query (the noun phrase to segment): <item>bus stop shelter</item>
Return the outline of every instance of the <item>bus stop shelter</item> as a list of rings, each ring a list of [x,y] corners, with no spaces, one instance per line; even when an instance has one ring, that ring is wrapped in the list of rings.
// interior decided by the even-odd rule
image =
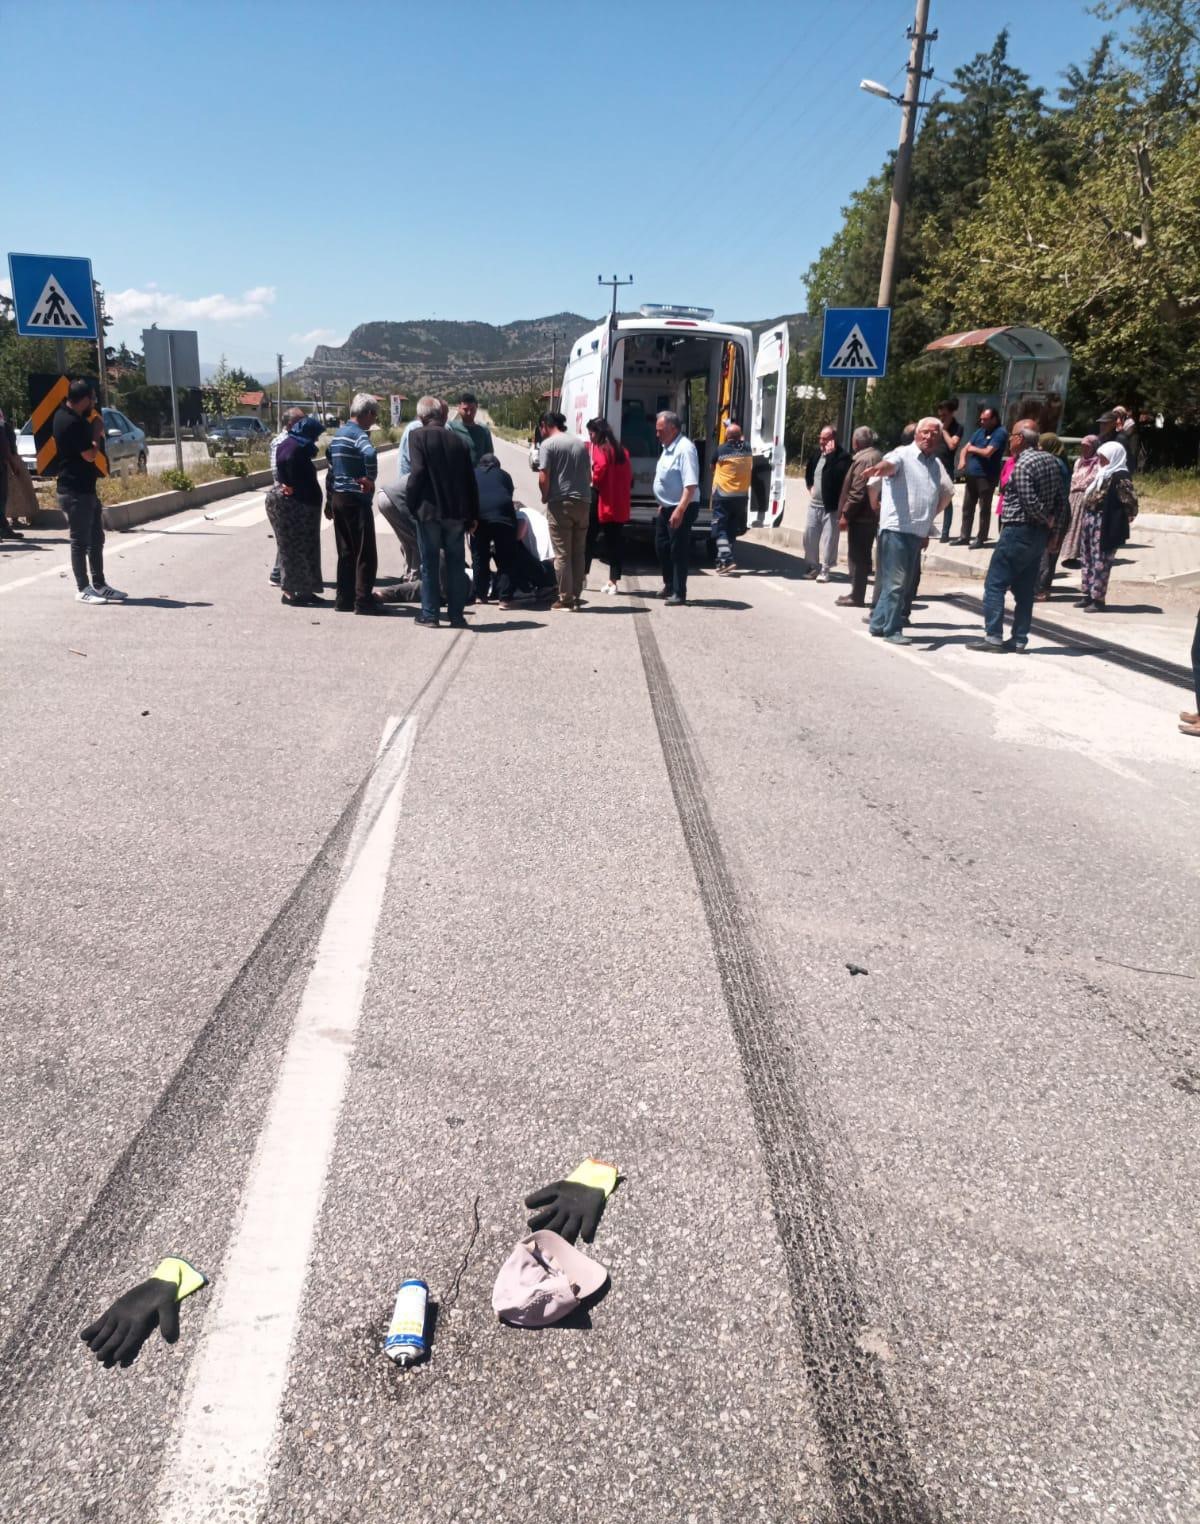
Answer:
[[[997,408],[1004,426],[1010,430],[1017,418],[1032,417],[1042,432],[1060,432],[1070,372],[1070,357],[1061,344],[1045,331],[1019,324],[977,329],[943,336],[926,345],[923,352],[949,361],[949,390],[953,390],[955,357],[985,351],[995,358],[996,386],[989,391],[959,392],[959,417],[967,431],[975,429],[980,409],[988,404]]]

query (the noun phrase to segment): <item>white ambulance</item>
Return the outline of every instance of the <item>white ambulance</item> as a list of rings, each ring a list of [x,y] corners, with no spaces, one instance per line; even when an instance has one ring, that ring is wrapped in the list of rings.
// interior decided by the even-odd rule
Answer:
[[[708,530],[714,457],[729,421],[740,423],[754,455],[753,492],[749,516],[751,526],[775,526],[782,519],[786,500],[784,432],[787,394],[788,330],[784,321],[765,331],[755,347],[749,329],[714,322],[711,309],[669,306],[641,306],[639,317],[605,321],[571,344],[562,384],[561,405],[569,431],[585,439],[587,420],[604,414],[628,451],[633,465],[632,524],[651,525],[657,512],[652,483],[660,449],[655,432],[656,415],[663,411],[677,412],[698,450],[701,475],[699,529]]]

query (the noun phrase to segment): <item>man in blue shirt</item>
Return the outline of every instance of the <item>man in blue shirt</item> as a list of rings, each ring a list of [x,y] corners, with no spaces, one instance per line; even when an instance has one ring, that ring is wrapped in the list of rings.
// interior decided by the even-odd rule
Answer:
[[[378,421],[379,400],[367,394],[357,394],[352,401],[349,421],[337,430],[329,446],[330,497],[328,511],[333,520],[338,557],[335,607],[337,611],[372,615],[381,611],[373,592],[378,563],[373,511],[374,490],[379,461],[368,430]]]
[[[986,546],[990,529],[991,507],[1008,444],[1008,433],[1001,425],[996,409],[986,405],[979,413],[979,426],[963,449],[962,456],[965,472],[965,482],[960,535],[951,543],[977,549]],[[977,539],[970,538],[976,505],[979,509],[979,531]]]
[[[688,568],[692,527],[698,515],[699,471],[698,454],[694,444],[683,434],[681,420],[675,412],[663,411],[656,416],[656,434],[662,446],[655,473],[654,492],[659,508],[655,524],[655,544],[664,584],[662,595],[668,606],[683,606],[686,602]]]

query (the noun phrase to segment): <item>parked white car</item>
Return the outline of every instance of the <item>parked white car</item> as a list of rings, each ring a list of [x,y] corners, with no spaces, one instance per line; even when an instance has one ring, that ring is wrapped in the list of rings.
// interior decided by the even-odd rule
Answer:
[[[112,476],[139,474],[146,473],[148,456],[145,433],[115,408],[105,407],[101,411],[106,439],[105,451]],[[27,420],[17,436],[17,452],[32,476],[38,476],[34,433],[31,420]]]

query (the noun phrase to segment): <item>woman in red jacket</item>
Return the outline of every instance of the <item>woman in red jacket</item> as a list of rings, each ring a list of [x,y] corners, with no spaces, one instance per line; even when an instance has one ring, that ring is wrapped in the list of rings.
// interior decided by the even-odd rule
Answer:
[[[623,568],[624,525],[629,522],[631,510],[632,465],[628,453],[617,440],[610,425],[604,418],[594,418],[587,423],[592,461],[592,481],[597,499],[597,516],[605,535],[605,546],[609,563],[609,580],[601,591],[606,594],[616,595]]]

